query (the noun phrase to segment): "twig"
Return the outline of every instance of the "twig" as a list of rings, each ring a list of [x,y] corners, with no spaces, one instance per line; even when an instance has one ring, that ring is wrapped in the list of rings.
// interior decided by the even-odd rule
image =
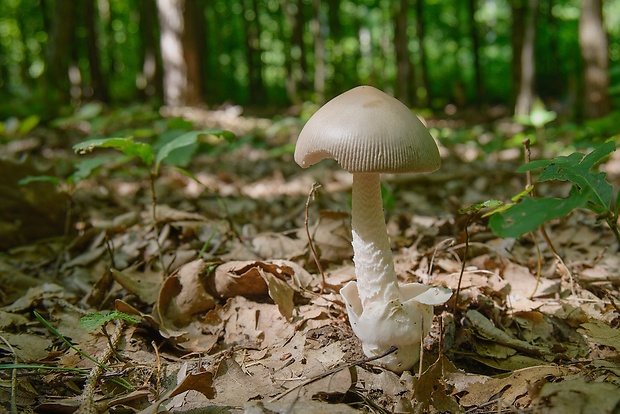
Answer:
[[[17,368],[13,368],[11,371],[11,398],[10,402],[11,410],[11,414],[18,414],[16,401],[17,385]],[[18,358],[12,346],[4,337],[0,336],[0,340],[9,348],[14,357],[14,362],[15,366],[18,366]]]
[[[305,207],[305,230],[310,250],[321,276],[321,284],[320,295],[325,291],[326,285],[325,274],[315,249],[313,241],[309,231],[309,207],[311,199],[313,199],[315,193],[317,189],[321,187],[321,185],[317,183],[313,183],[312,187],[308,195]]]
[[[75,414],[92,414],[97,413],[94,398],[97,383],[104,370],[104,365],[109,358],[116,352],[115,348],[116,348],[121,337],[124,325],[123,320],[115,320],[115,330],[110,338],[110,343],[96,365],[92,368],[86,381],[82,395],[82,402]]]
[[[468,219],[465,225],[465,249],[462,261],[461,266],[457,288],[455,295],[455,300],[453,308],[453,314],[456,315],[460,290],[465,267],[468,256],[469,250],[469,235],[468,228],[471,222],[476,215],[477,217],[477,213],[473,213]]]
[[[341,371],[347,369],[380,359],[394,352],[398,349],[396,346],[392,346],[384,353],[380,355],[363,359],[345,364],[334,368],[310,378],[303,382],[297,385],[274,397],[267,402],[271,403],[274,402],[282,398],[295,390],[308,385],[319,380]]]
[[[153,172],[149,172],[149,181],[151,196],[151,209],[152,215],[153,227],[155,234],[155,238],[158,254],[160,265],[164,276],[167,276],[168,272],[165,265],[162,248],[159,238],[160,238],[159,227],[157,221],[156,211],[157,205],[157,197],[155,187],[155,177]]]

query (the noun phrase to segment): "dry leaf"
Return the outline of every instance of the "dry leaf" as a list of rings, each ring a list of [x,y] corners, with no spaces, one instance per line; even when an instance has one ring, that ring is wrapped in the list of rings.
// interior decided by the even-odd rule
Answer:
[[[147,269],[143,271],[137,270],[141,265],[137,264],[122,271],[111,269],[115,281],[128,291],[138,296],[143,303],[150,304],[155,303],[158,297],[161,286],[164,280],[161,271],[157,270]]]
[[[536,366],[515,371],[509,376],[505,378],[496,378],[483,382],[473,384],[464,390],[468,393],[460,398],[460,406],[467,407],[481,406],[495,398],[501,398],[504,404],[514,405],[520,408],[525,408],[529,406],[531,402],[528,391],[537,381],[548,378],[557,378],[568,374],[577,370],[553,366]]]
[[[157,316],[159,320],[164,326],[171,327],[185,327],[191,320],[193,315],[211,310],[215,305],[215,300],[206,290],[201,280],[201,277],[207,269],[208,264],[201,260],[196,260],[185,265],[172,275],[162,284],[155,310]]]
[[[620,351],[620,330],[612,328],[607,324],[599,320],[592,319],[590,322],[582,324],[578,332],[586,336],[587,340],[603,345],[608,346]]]
[[[560,381],[546,383],[540,390],[538,397],[541,403],[548,408],[542,412],[549,413],[572,413],[579,414],[602,413],[612,413],[617,412],[617,408],[620,401],[620,387],[611,383],[601,382],[589,382],[584,378],[580,376]]]

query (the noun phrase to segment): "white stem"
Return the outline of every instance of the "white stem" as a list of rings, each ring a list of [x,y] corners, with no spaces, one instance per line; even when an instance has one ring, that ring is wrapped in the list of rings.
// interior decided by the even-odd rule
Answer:
[[[364,309],[371,303],[386,303],[400,298],[399,290],[383,212],[383,207],[381,193],[380,174],[372,173],[354,173],[353,177],[352,198],[352,243],[354,254],[355,270],[359,295]]]

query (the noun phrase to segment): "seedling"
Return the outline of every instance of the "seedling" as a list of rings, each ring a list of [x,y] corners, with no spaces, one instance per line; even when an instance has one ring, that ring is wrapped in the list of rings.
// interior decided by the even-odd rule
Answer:
[[[543,168],[537,182],[554,181],[571,182],[572,188],[567,198],[538,197],[521,197],[507,208],[503,205],[485,215],[490,217],[489,226],[494,233],[501,237],[512,237],[517,238],[526,233],[535,230],[550,220],[568,215],[572,211],[577,208],[585,208],[596,213],[610,228],[620,245],[620,230],[617,225],[620,209],[620,191],[615,191],[612,185],[607,181],[605,173],[594,171],[596,165],[616,149],[614,142],[608,141],[586,155],[579,153],[574,153],[567,156],[560,156],[550,160],[537,160],[529,162],[518,168],[516,172],[527,172]]]
[[[147,168],[149,185],[151,196],[151,212],[153,224],[156,234],[155,240],[158,246],[159,258],[162,270],[166,271],[163,260],[163,256],[159,242],[159,233],[156,213],[157,197],[155,189],[155,181],[159,175],[162,164],[183,150],[198,143],[199,137],[207,135],[223,138],[229,141],[234,138],[234,134],[228,131],[217,129],[208,129],[197,131],[191,131],[173,139],[156,151],[150,144],[134,140],[134,137],[119,137],[92,139],[76,144],[73,148],[76,153],[83,154],[91,152],[97,148],[113,148],[131,159],[136,158]],[[198,181],[191,173],[179,167],[174,167],[186,175]]]

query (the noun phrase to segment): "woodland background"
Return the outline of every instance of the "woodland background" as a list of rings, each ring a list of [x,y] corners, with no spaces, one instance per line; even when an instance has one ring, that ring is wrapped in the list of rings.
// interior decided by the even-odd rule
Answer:
[[[402,0],[398,1],[284,0],[201,1],[197,0],[83,0],[5,0],[0,5],[0,92],[5,97],[0,104],[0,117],[37,113],[50,118],[66,104],[95,100],[113,104],[149,100],[173,105],[206,105],[238,104],[273,111],[308,101],[318,104],[358,84],[370,84],[390,92],[407,104],[423,108],[505,105],[520,114],[528,114],[534,99],[539,96],[549,108],[577,120],[608,115],[613,100],[620,96],[620,4],[616,1],[588,0]]]

